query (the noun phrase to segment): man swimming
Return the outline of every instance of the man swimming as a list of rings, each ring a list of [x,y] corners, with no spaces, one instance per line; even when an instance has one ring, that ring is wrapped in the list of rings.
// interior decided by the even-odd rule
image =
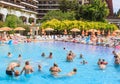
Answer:
[[[11,62],[7,68],[6,70],[6,74],[10,76],[13,76],[15,72],[14,68],[16,67],[20,67],[20,64],[16,62]]]
[[[77,73],[77,69],[76,68],[72,68],[74,69],[70,72],[66,74],[61,75],[59,74],[53,76],[57,78],[63,77],[67,77],[75,75]]]
[[[48,70],[52,73],[51,74],[55,76],[58,75],[59,72],[61,72],[61,70],[55,62],[54,65]]]
[[[29,61],[27,61],[26,60],[25,65],[22,70],[21,73],[21,75],[24,70],[25,72],[25,74],[29,74],[33,72],[33,70],[32,65],[31,67]]]

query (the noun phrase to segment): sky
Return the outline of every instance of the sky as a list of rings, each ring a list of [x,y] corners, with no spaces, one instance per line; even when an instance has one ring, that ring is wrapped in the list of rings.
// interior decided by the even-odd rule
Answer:
[[[120,0],[113,0],[113,11],[116,12],[120,9]]]

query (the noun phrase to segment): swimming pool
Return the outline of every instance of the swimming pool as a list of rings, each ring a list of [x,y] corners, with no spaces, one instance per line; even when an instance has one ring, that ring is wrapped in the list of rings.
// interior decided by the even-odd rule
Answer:
[[[14,45],[8,45],[0,46],[0,71],[0,84],[9,84],[7,83],[14,84],[120,84],[120,75],[119,77],[120,71],[120,67],[118,66],[119,67],[114,66],[113,60],[113,56],[111,52],[115,49],[111,48],[99,46],[86,45],[74,43],[64,42],[37,42],[35,43],[26,43]],[[22,75],[17,78],[11,78],[6,75],[5,72],[7,65],[13,60],[19,59],[18,58],[18,54],[21,54],[24,61],[27,60],[29,60],[31,65],[33,66],[34,70],[33,74],[29,77],[25,77],[24,74]],[[63,71],[58,74],[65,74],[71,71],[72,71],[73,68],[77,68],[77,74],[71,77],[64,77],[56,78],[50,75],[49,69],[53,64],[54,62],[58,64],[58,65],[62,70]],[[97,64],[97,62],[99,58],[104,58],[108,63],[107,68],[104,70],[100,70]],[[66,55],[68,50],[72,50],[76,55],[76,57],[73,62],[66,62]],[[45,52],[46,57],[48,56],[51,51],[53,54],[53,59],[48,59],[41,57],[41,53],[44,52]],[[84,58],[88,63],[89,64],[83,65],[79,63],[84,59],[81,59],[80,60],[79,56],[82,53],[84,57]],[[40,64],[42,65],[42,71],[40,72],[39,73],[37,65]],[[12,57],[10,58],[7,57],[7,53],[10,52],[12,53]],[[24,65],[24,62],[22,62],[22,66],[19,68],[15,68],[20,71]],[[66,50],[63,49],[65,46]]]

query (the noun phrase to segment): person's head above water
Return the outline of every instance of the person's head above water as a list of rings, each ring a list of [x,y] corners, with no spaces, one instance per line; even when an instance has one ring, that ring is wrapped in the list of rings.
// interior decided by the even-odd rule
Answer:
[[[52,52],[50,52],[50,55],[52,55]]]
[[[54,62],[54,66],[58,67],[59,66],[55,63]]]
[[[77,72],[77,69],[75,68],[72,70],[75,72]]]
[[[29,65],[29,61],[27,61],[26,60],[25,65]]]
[[[22,57],[20,53],[18,57]]]

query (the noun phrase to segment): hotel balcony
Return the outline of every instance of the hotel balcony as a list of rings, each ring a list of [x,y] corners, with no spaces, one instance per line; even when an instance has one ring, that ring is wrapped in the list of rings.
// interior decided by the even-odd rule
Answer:
[[[21,2],[21,4],[23,4],[29,6],[36,8],[39,8],[36,6],[25,2]]]
[[[38,0],[21,0],[21,4],[27,5],[37,8],[37,3],[39,2],[35,2]]]
[[[59,6],[59,4],[36,4],[39,6]]]
[[[34,11],[27,9],[22,9],[22,11],[29,12],[29,13],[38,14],[37,12],[33,10]]]
[[[45,15],[47,13],[38,13],[38,15]]]
[[[26,7],[21,6],[20,3],[15,2],[17,3],[7,0],[1,0],[0,3],[1,4],[10,6],[23,9]]]
[[[37,4],[38,2],[38,0],[32,0],[35,1]]]
[[[89,1],[85,1],[84,4],[89,4],[90,2]]]
[[[59,10],[61,9],[50,8],[46,8],[48,9],[45,8],[43,9],[36,9],[39,10]]]

